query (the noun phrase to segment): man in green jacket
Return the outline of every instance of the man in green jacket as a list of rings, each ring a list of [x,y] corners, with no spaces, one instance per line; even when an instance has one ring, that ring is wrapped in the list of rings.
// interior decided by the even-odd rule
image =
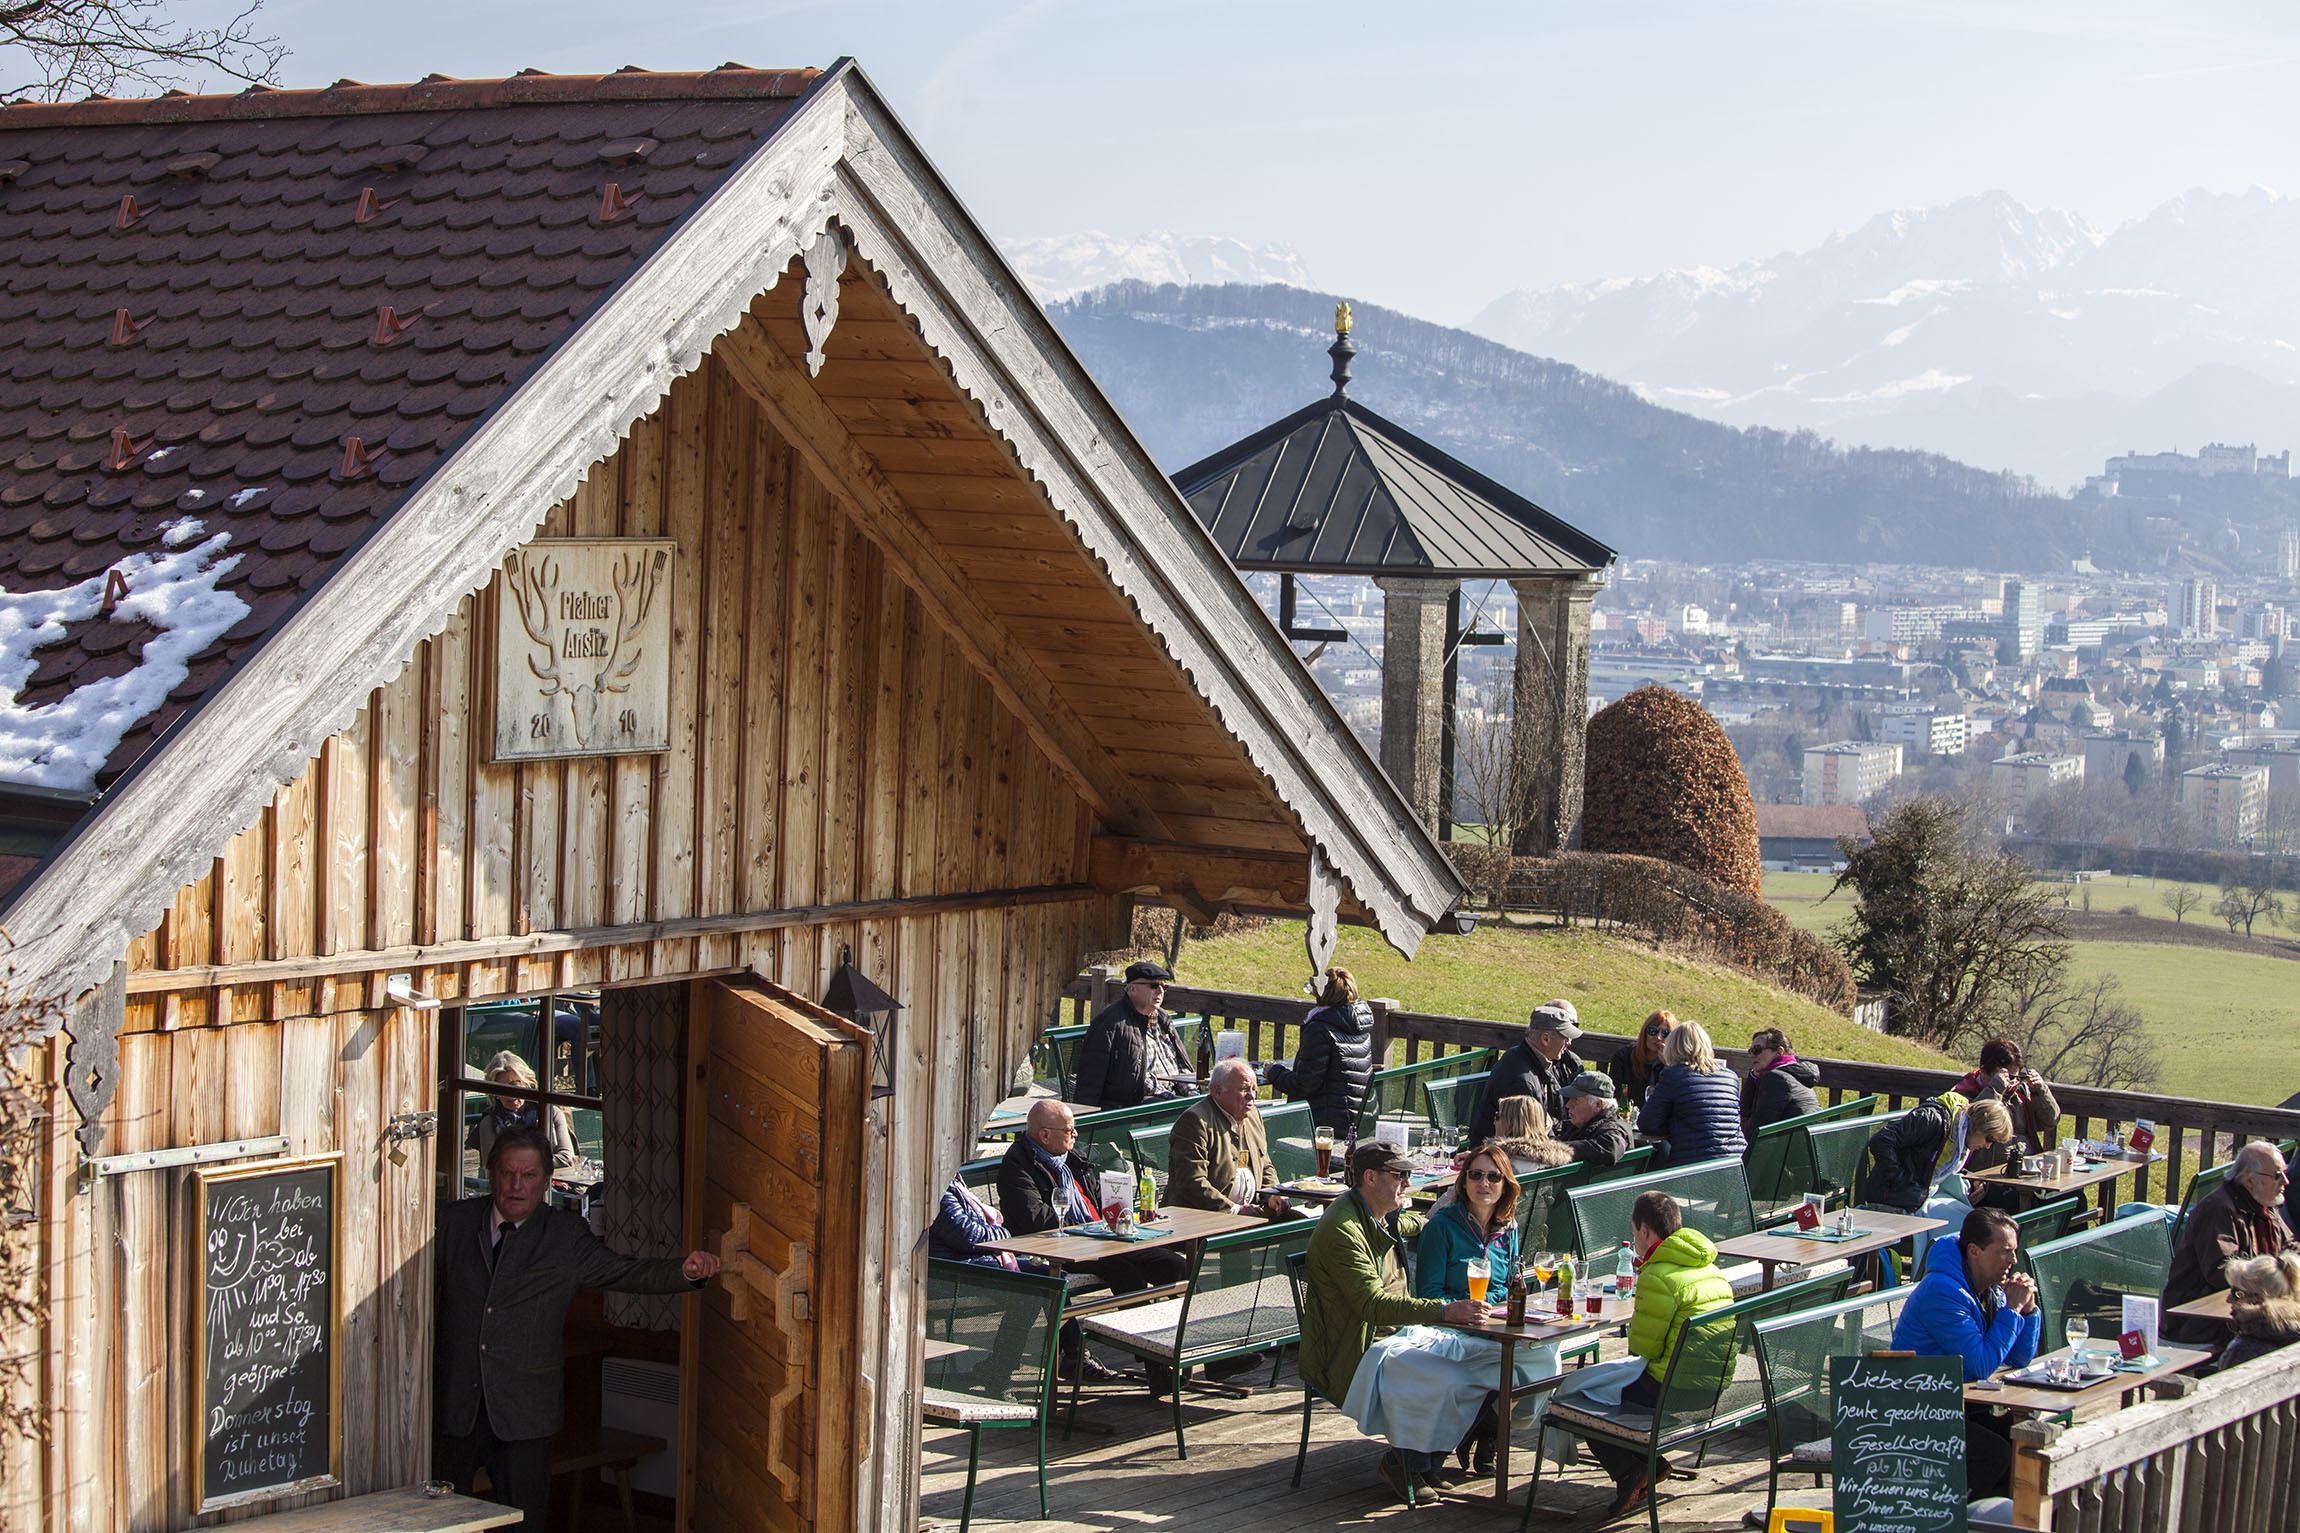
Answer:
[[[1351,1190],[1330,1205],[1309,1243],[1298,1361],[1304,1380],[1333,1403],[1344,1400],[1361,1360],[1378,1337],[1404,1325],[1420,1323],[1468,1324],[1484,1317],[1488,1307],[1468,1300],[1448,1302],[1410,1297],[1402,1242],[1421,1228],[1421,1216],[1403,1212],[1412,1162],[1396,1144],[1379,1140],[1359,1143],[1351,1154],[1346,1173]],[[1404,1463],[1394,1451],[1384,1456],[1381,1473],[1393,1490],[1405,1495]]]

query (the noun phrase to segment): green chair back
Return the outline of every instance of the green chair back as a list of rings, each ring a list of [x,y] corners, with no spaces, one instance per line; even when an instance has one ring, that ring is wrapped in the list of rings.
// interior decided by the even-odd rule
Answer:
[[[2081,1196],[2071,1195],[2013,1215],[2024,1254],[2037,1246],[2060,1239],[2068,1233],[2071,1222],[2084,1212],[2084,1200]]]
[[[1176,1034],[1185,1067],[1193,1070],[1197,1068],[1199,1043],[1207,1025],[1205,1018],[1193,1016],[1170,1016],[1169,1020]]]
[[[2199,1201],[2228,1179],[2235,1163],[2233,1158],[2196,1172],[2183,1195],[2171,1232],[2171,1242],[2176,1249],[2192,1209]]]
[[[1655,1175],[1625,1178],[1568,1190],[1577,1237],[1576,1248],[1584,1257],[1616,1247],[1629,1237],[1631,1207],[1638,1196],[1650,1189],[1665,1192],[1677,1200],[1686,1224],[1716,1241],[1750,1233],[1756,1228],[1743,1162],[1736,1158],[1721,1158],[1683,1167],[1671,1167]]]
[[[1602,1182],[1645,1173],[1649,1168],[1657,1152],[1657,1147],[1653,1145],[1637,1145],[1628,1151],[1610,1168],[1593,1172],[1591,1179],[1593,1183]]]
[[[965,1186],[979,1194],[989,1193],[988,1201],[997,1204],[996,1185],[1002,1156],[966,1161],[957,1169],[959,1178]]]
[[[1132,1107],[1105,1109],[1080,1117],[1077,1122],[1078,1137],[1074,1148],[1099,1169],[1112,1169],[1121,1156],[1131,1158],[1133,1151],[1131,1136],[1135,1128],[1170,1127],[1176,1120],[1205,1097],[1191,1096],[1142,1103]]]
[[[1856,1275],[1849,1269],[1774,1288],[1699,1315],[1685,1322],[1664,1379],[1654,1413],[1655,1447],[1662,1448],[1723,1432],[1761,1417],[1766,1408],[1764,1381],[1755,1355],[1755,1326],[1760,1322],[1843,1299]]]
[[[1888,1112],[1832,1121],[1806,1129],[1812,1164],[1812,1184],[1803,1190],[1824,1192],[1835,1195],[1852,1193],[1870,1137],[1882,1126],[1897,1119],[1902,1114]]]
[[[1066,1293],[1065,1283],[1058,1278],[930,1257],[927,1288],[926,1335],[959,1344],[968,1350],[924,1363],[926,1386],[984,1400],[1033,1406],[1043,1419],[1056,1385],[1055,1353]]]
[[[1422,1084],[1425,1116],[1431,1125],[1446,1135],[1450,1143],[1459,1144],[1476,1109],[1479,1097],[1491,1072],[1487,1072],[1444,1080],[1425,1080]]]
[[[2122,1331],[2122,1297],[2129,1296],[2161,1297],[2171,1257],[2170,1226],[2161,1213],[2150,1210],[2041,1244],[2028,1253],[2028,1265],[2037,1282],[2045,1337],[2056,1338],[2070,1318],[2082,1316],[2096,1337],[2113,1336]]]
[[[1854,1098],[1817,1111],[1769,1124],[1755,1131],[1746,1155],[1752,1200],[1762,1221],[1799,1203],[1807,1192],[1821,1190],[1809,1132],[1817,1126],[1869,1115],[1880,1099],[1872,1094]]]
[[[1801,1442],[1829,1435],[1832,1418],[1829,1359],[1836,1356],[1860,1356],[1890,1348],[1900,1312],[1914,1285],[1906,1284],[1780,1315],[1756,1323],[1755,1342],[1775,1456]]]
[[[1309,1103],[1301,1102],[1264,1106],[1260,1110],[1273,1166],[1280,1181],[1295,1181],[1315,1176],[1317,1168],[1314,1136],[1316,1128]]]
[[[1088,1029],[1085,1025],[1051,1027],[1033,1044],[1030,1056],[1033,1079],[1066,1099],[1069,1095],[1075,1070],[1077,1048]]]
[[[1424,1085],[1431,1080],[1442,1081],[1490,1071],[1492,1050],[1475,1050],[1457,1054],[1440,1056],[1410,1064],[1375,1071],[1359,1115],[1358,1138],[1372,1138],[1376,1121],[1385,1118],[1420,1118],[1425,1108]]]
[[[1563,1252],[1579,1250],[1569,1191],[1590,1182],[1591,1170],[1586,1162],[1570,1162],[1561,1166],[1541,1169],[1519,1177],[1518,1250],[1526,1256],[1539,1251]]]
[[[1137,1166],[1146,1164],[1154,1171],[1163,1188],[1163,1180],[1170,1168],[1168,1150],[1172,1123],[1134,1127],[1129,1132],[1134,1161]]]

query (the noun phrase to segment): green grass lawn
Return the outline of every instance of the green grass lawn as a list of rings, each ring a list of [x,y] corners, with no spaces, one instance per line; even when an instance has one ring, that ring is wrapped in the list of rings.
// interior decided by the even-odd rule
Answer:
[[[2166,899],[2179,881],[2116,874],[2076,886],[2057,879],[2042,879],[2038,882],[2058,895],[2066,894],[2072,908],[2083,909],[2089,892],[2091,910],[2101,915],[2130,910],[2139,916],[2173,924],[2175,919]],[[1851,889],[1829,898],[1835,875],[1820,873],[1765,872],[1762,885],[1764,897],[1779,908],[1794,926],[1825,936],[1852,907]],[[2187,912],[2186,922],[2219,929],[2221,924],[2209,909],[2218,891],[2211,885],[2192,885],[2203,895],[2202,905]]]
[[[1583,929],[1507,928],[1482,924],[1468,937],[1430,936],[1410,965],[1369,930],[1344,927],[1334,960],[1354,973],[1363,995],[1394,998],[1409,1010],[1522,1023],[1532,1006],[1557,995],[1573,1000],[1585,1028],[1626,1035],[1656,1007],[1702,1022],[1722,1044],[1739,1048],[1756,1026],[1780,1026],[1801,1054],[1939,1067],[1943,1057],[1913,1043],[1873,1033],[1812,1003],[1725,969],[1668,958],[1630,941]],[[1307,969],[1301,922],[1282,922],[1189,944],[1180,956],[1179,977],[1186,985],[1299,997]]]
[[[2164,1053],[2163,1089],[2167,1094],[2275,1106],[2300,1089],[2300,1055],[2293,1046],[2300,1029],[2300,966],[2290,959],[2148,943],[2089,942],[2077,944],[2071,965],[2072,979],[2087,980],[2102,972],[2116,973],[2126,997],[2140,1012]]]

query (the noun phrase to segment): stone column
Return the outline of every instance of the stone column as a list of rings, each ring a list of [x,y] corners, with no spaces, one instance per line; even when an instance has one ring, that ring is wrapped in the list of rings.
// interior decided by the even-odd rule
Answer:
[[[1591,603],[1601,583],[1592,578],[1511,580],[1518,607],[1512,746],[1517,778],[1529,808],[1512,848],[1518,855],[1538,855],[1578,847],[1582,821]]]
[[[1459,583],[1441,579],[1399,577],[1376,580],[1384,595],[1384,643],[1382,673],[1381,763],[1424,824],[1434,829],[1438,819],[1446,601]]]

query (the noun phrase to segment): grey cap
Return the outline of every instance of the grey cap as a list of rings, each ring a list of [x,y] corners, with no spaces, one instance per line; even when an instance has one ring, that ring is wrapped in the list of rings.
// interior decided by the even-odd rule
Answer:
[[[1569,1000],[1555,999],[1533,1009],[1527,1025],[1529,1031],[1559,1033],[1569,1042],[1579,1037],[1581,1033],[1576,1009]]]
[[[1606,1075],[1596,1071],[1584,1071],[1565,1084],[1561,1091],[1564,1097],[1588,1096],[1600,1098],[1610,1103],[1615,1099],[1615,1083]]]

